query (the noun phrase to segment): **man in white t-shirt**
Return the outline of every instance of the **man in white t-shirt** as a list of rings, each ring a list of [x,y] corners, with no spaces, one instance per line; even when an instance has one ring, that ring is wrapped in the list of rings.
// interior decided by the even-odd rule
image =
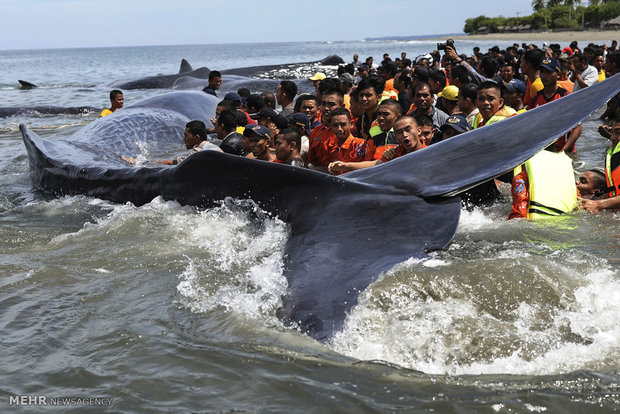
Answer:
[[[598,82],[598,72],[596,68],[588,64],[585,55],[580,53],[575,53],[568,62],[568,66],[572,73],[571,79],[574,83],[573,93],[577,91]]]

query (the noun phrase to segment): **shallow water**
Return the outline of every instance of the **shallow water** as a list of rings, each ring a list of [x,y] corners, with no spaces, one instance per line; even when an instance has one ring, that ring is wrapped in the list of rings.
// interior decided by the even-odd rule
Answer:
[[[620,409],[620,277],[618,213],[591,214],[583,212],[548,222],[505,221],[509,208],[507,201],[489,208],[463,211],[456,237],[446,250],[432,253],[427,260],[410,260],[398,265],[364,291],[341,332],[329,344],[321,344],[280,323],[275,314],[287,285],[281,271],[288,226],[247,203],[228,200],[215,209],[201,210],[158,199],[144,206],[120,205],[81,196],[51,198],[34,190],[30,182],[27,159],[16,124],[26,121],[42,136],[57,140],[96,118],[96,113],[77,116],[25,117],[0,120],[0,329],[0,411],[19,409],[8,405],[12,395],[112,397],[110,407],[63,406],[62,411],[163,412],[563,412],[612,412]],[[154,48],[0,52],[0,61],[12,63],[0,79],[2,105],[104,105],[110,81],[135,74],[173,73],[184,56],[195,66],[212,64],[204,56],[209,50],[220,67],[319,59],[339,49],[346,59],[354,50],[362,56],[385,50],[394,56],[407,49],[410,56],[432,49],[432,43],[349,42],[345,44],[312,44],[300,60],[298,44],[229,47]],[[584,123],[584,134],[578,143],[577,170],[601,167],[607,140],[596,136],[596,116]],[[18,67],[31,69],[24,79],[53,86],[24,91],[9,87]],[[126,98],[137,100],[162,91],[127,91]],[[250,63],[239,58],[254,53]],[[70,56],[74,65],[63,69]],[[21,407],[24,413],[40,407]]]

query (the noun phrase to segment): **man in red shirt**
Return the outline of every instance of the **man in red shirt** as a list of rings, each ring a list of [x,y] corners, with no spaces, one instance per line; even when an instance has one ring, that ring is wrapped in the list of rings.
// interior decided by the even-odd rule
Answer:
[[[344,108],[335,108],[330,115],[330,125],[333,132],[333,136],[324,138],[310,150],[309,155],[312,154],[312,168],[319,171],[327,172],[329,164],[335,161],[350,162],[354,162],[367,161],[372,159],[372,152],[368,150],[368,144],[366,140],[354,137],[351,133],[352,124],[350,112]]]

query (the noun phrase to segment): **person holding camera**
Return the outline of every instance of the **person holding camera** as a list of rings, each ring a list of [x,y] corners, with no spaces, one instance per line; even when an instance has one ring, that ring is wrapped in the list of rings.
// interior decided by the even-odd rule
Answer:
[[[481,74],[468,63],[458,55],[454,47],[454,40],[449,39],[444,43],[437,44],[438,50],[445,50],[445,55],[456,64],[465,67],[479,85],[480,84],[486,81],[495,81],[493,78],[499,68],[496,60],[490,57],[485,57],[480,63],[480,69],[484,72]]]

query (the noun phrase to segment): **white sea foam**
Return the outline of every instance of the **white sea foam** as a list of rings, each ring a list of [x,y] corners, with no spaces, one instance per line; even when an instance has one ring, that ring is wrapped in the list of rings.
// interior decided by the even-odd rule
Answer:
[[[512,309],[499,300],[491,305],[481,303],[494,288],[498,290],[488,300],[504,293],[502,287],[470,285],[469,279],[459,276],[459,262],[442,267],[441,274],[427,275],[434,269],[410,263],[398,266],[360,295],[359,302],[348,317],[344,329],[333,338],[330,346],[338,352],[363,360],[382,360],[428,373],[457,375],[468,374],[528,374],[540,375],[564,373],[584,369],[604,369],[616,364],[620,356],[620,282],[616,272],[587,255],[578,257],[572,252],[559,252],[526,270],[534,275],[533,280],[523,284],[521,280],[511,280],[510,274],[497,282],[499,286],[508,283],[506,289],[515,289],[525,298]],[[534,288],[538,285],[552,298],[518,290]]]
[[[188,231],[186,242],[199,246],[201,251],[208,252],[204,257],[188,258],[188,263],[180,278],[177,289],[185,299],[183,304],[195,312],[205,312],[218,308],[239,314],[246,318],[256,319],[267,325],[279,324],[275,317],[275,310],[281,306],[281,297],[286,293],[287,283],[282,274],[283,261],[282,252],[288,233],[286,226],[280,220],[263,215],[258,225],[242,212],[233,212],[225,206],[201,212],[201,222]],[[250,215],[263,213],[254,209]]]

